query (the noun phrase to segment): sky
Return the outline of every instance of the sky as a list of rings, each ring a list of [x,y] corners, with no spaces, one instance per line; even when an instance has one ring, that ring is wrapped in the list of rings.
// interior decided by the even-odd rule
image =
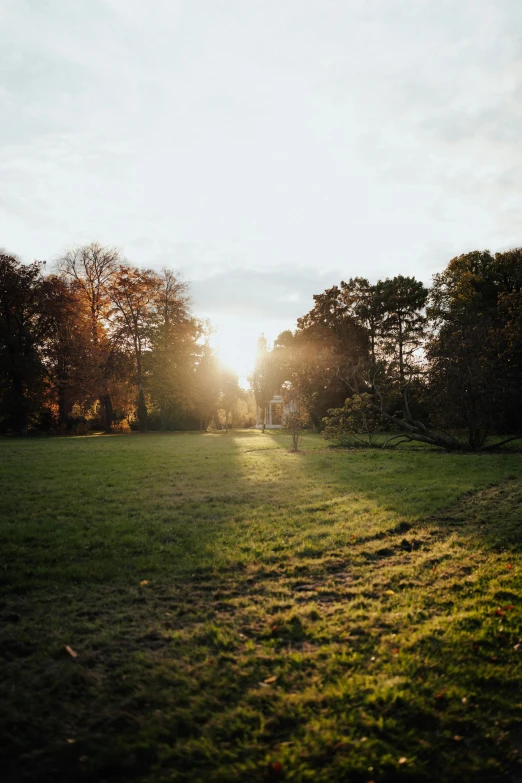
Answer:
[[[313,295],[356,274],[373,280],[397,274],[413,275],[426,283],[456,255],[476,249],[500,250],[522,245],[522,1],[513,0],[148,0],[0,0],[0,246],[25,260],[56,260],[67,246],[93,241],[119,247],[130,261],[147,268],[173,267],[191,284],[194,313],[211,320],[222,359],[244,376],[251,370],[257,338],[262,331],[270,341],[313,306]]]

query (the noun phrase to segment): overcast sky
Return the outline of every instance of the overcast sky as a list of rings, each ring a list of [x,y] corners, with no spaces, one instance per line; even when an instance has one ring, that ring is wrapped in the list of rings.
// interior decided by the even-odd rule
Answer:
[[[196,313],[213,319],[230,342],[239,333],[244,344],[263,330],[271,338],[310,308],[312,294],[353,275],[377,277],[411,273],[425,282],[453,256],[476,248],[496,250],[522,245],[522,0],[148,0],[0,0],[0,245],[26,260],[55,258],[65,246],[94,240],[121,247],[129,259],[143,266],[172,266],[192,282]]]

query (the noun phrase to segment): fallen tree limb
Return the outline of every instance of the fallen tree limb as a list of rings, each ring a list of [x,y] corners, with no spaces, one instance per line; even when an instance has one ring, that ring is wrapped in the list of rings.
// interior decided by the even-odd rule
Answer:
[[[367,401],[370,408],[378,413],[382,419],[388,423],[396,430],[400,430],[402,436],[406,437],[410,440],[421,442],[448,450],[470,450],[470,446],[448,433],[429,428],[421,422],[414,419],[409,406],[408,395],[408,386],[411,380],[411,376],[402,390],[403,406],[403,417],[394,416],[386,412],[383,393],[376,382],[375,378],[371,379],[371,385],[378,400],[379,404],[369,399]],[[347,376],[342,376],[339,367],[336,374],[353,394],[359,394],[358,385],[355,377],[352,382]]]
[[[387,439],[385,443],[383,444],[383,448],[391,447],[394,448],[399,445],[403,442],[411,442],[412,438],[405,434],[399,434],[401,435],[396,435],[392,437]],[[392,444],[393,440],[397,440],[397,442]]]
[[[516,434],[518,435],[511,436],[497,443],[490,444],[484,447],[479,451],[486,451],[493,450],[502,446],[510,442],[517,440],[522,439],[522,434]]]

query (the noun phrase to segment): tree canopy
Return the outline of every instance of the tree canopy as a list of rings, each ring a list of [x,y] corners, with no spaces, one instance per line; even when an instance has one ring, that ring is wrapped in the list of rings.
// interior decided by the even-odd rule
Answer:
[[[522,249],[515,249],[503,253],[473,252],[452,259],[444,271],[435,275],[431,289],[413,277],[399,275],[372,283],[358,276],[314,296],[314,308],[298,320],[295,332],[284,331],[275,342],[270,358],[283,380],[292,384],[306,400],[313,424],[342,440],[351,426],[354,435],[368,430],[367,422],[371,420],[372,434],[377,426],[390,433],[389,441],[416,440],[451,449],[467,448],[477,450],[494,446],[491,436],[519,437],[522,432],[521,396],[522,382]]]
[[[501,252],[475,251],[455,257],[434,279],[430,289],[415,277],[399,275],[374,282],[356,275],[313,296],[313,307],[297,321],[296,328],[281,333],[270,350],[263,335],[259,340],[250,396],[241,390],[237,376],[221,366],[209,343],[209,326],[192,315],[188,285],[170,269],[159,271],[134,266],[115,248],[92,243],[68,249],[50,273],[43,262],[25,263],[5,253],[0,255],[0,431],[21,434],[36,429],[67,433],[95,425],[109,432],[115,428],[166,429],[226,427],[241,420],[252,426],[254,402],[263,411],[276,392],[294,400],[293,409],[306,412],[306,422],[340,440],[361,434],[374,443],[377,430],[386,431],[388,444],[414,439],[444,448],[481,450],[522,435],[522,248]]]
[[[191,313],[188,285],[169,268],[160,272],[136,267],[123,258],[117,249],[93,243],[68,249],[51,274],[47,274],[44,263],[22,264],[17,258],[4,254],[0,256],[0,431],[22,434],[30,429],[60,432],[82,431],[89,427],[101,427],[108,432],[116,428],[162,429],[207,428],[212,419],[217,427],[233,421],[241,396],[237,376],[222,370],[205,337],[206,325]]]

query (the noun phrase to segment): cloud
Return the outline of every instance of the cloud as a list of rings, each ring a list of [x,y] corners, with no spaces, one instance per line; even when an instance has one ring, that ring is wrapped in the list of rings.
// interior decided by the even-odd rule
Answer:
[[[310,309],[313,305],[313,295],[321,293],[328,287],[340,282],[341,274],[326,273],[308,269],[278,267],[267,269],[251,269],[231,270],[194,281],[191,285],[191,292],[196,308],[201,312],[217,318],[222,314],[258,320],[285,320],[292,323]]]
[[[311,296],[343,278],[360,273],[373,279],[401,272],[428,279],[438,258],[441,265],[463,250],[519,242],[522,98],[522,5],[519,0],[440,0],[436,3],[420,0],[294,0],[245,3],[241,0],[159,0],[148,6],[138,0],[81,0],[69,5],[60,0],[3,0],[0,17],[4,41],[0,55],[0,240],[26,259],[55,256],[64,246],[93,239],[122,247],[132,262],[182,269],[203,309],[222,314],[227,310],[269,318],[302,315],[311,305]]]

